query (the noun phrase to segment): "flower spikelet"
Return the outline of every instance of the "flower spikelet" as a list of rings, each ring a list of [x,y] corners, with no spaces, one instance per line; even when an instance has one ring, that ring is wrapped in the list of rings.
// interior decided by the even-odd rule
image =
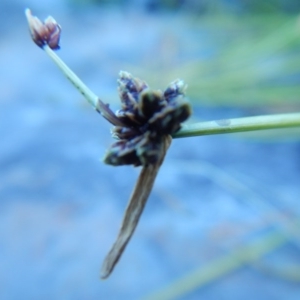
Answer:
[[[112,135],[119,140],[111,146],[105,155],[104,162],[113,165],[126,165],[131,164],[135,166],[155,164],[159,158],[161,153],[163,136],[172,135],[180,129],[181,123],[188,119],[191,114],[191,108],[189,103],[185,97],[185,92],[186,86],[182,80],[178,79],[170,83],[164,92],[159,90],[151,90],[147,84],[139,78],[135,78],[127,72],[121,71],[119,75],[118,86],[118,90],[121,101],[121,109],[114,114],[123,125],[116,125],[112,130]]]

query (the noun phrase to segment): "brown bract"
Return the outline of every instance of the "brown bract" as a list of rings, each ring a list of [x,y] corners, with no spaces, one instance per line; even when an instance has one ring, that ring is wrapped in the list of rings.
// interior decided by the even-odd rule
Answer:
[[[178,79],[174,81],[168,86],[164,92],[150,90],[147,84],[143,81],[134,77],[127,72],[121,71],[119,75],[118,88],[122,106],[114,115],[121,124],[117,124],[110,118],[110,122],[116,126],[112,130],[112,135],[119,140],[111,146],[105,155],[104,162],[113,165],[126,165],[131,164],[135,166],[154,164],[158,161],[162,148],[162,142],[165,136],[171,135],[180,129],[181,125],[191,114],[191,108],[189,103],[184,96],[185,85],[183,81]]]
[[[60,25],[56,22],[54,18],[50,16],[46,18],[44,22],[40,21],[37,17],[33,16],[30,10],[26,8],[25,12],[29,26],[31,36],[36,45],[37,45],[42,48],[46,45],[48,45],[51,49],[56,50],[60,48],[59,44],[61,29]]]
[[[104,159],[105,163],[117,166],[130,164],[138,166],[142,165],[142,169],[139,177],[128,203],[117,239],[113,245],[105,259],[102,267],[101,278],[105,279],[110,275],[121,256],[132,236],[138,223],[150,194],[159,170],[162,164],[168,148],[172,140],[171,135],[180,129],[181,125],[191,114],[191,108],[184,96],[185,85],[182,80],[175,80],[168,86],[164,92],[150,90],[147,84],[143,81],[126,72],[121,71],[119,75],[118,86],[119,95],[121,100],[122,108],[115,113],[105,104],[100,100],[98,100],[97,110],[111,123],[115,126],[112,130],[113,136],[119,140],[108,149]]]

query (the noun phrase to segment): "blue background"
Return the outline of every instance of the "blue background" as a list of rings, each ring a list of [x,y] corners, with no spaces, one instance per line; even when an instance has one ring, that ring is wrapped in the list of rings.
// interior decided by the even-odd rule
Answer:
[[[42,19],[51,14],[63,27],[60,55],[73,70],[106,102],[118,110],[117,73],[124,69],[149,82],[153,88],[165,88],[170,80],[181,76],[181,63],[212,59],[223,43],[208,31],[196,25],[194,30],[190,30],[190,23],[195,17],[190,10],[192,0],[185,6],[161,6],[154,1],[120,1],[113,5],[99,5],[77,1],[2,1],[0,5],[1,24],[0,29],[0,231],[0,299],[142,299],[148,296],[152,299],[300,299],[299,217],[300,213],[300,153],[299,131],[278,131],[270,135],[255,133],[198,137],[174,140],[163,165],[138,227],[125,252],[110,278],[103,282],[99,278],[101,264],[117,234],[128,199],[138,176],[139,169],[131,167],[113,167],[102,164],[101,159],[112,141],[109,124],[90,108],[83,98],[69,83],[45,54],[31,42],[23,10],[28,6]],[[299,108],[299,94],[294,103],[280,106],[250,104],[218,103],[199,94],[198,98],[190,97],[194,112],[191,121],[231,118],[267,113],[292,112]],[[240,16],[251,8],[248,1],[213,1],[228,14]],[[299,8],[298,0],[285,5],[283,1],[273,1],[279,4],[279,13],[288,13]],[[197,16],[210,14],[204,0]],[[201,44],[198,50],[185,50],[195,44]],[[300,71],[292,79],[298,83]],[[173,71],[164,76],[171,67]],[[223,29],[216,27],[215,33]]]

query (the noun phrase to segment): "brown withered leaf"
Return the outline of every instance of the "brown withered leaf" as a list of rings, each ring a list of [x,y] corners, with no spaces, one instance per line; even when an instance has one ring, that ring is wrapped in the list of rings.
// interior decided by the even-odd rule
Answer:
[[[117,238],[111,249],[105,259],[102,267],[101,274],[101,278],[104,279],[110,275],[121,256],[135,230],[148,198],[153,186],[155,179],[164,159],[166,153],[171,143],[171,136],[165,136],[163,143],[163,147],[161,153],[160,159],[154,164],[150,164],[143,167],[140,174],[137,182],[131,196],[127,207],[124,216],[120,230]]]

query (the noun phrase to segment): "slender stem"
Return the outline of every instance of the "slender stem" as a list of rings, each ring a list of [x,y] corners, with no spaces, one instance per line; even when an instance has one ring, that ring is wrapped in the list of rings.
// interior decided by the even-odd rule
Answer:
[[[91,91],[81,80],[62,60],[47,44],[43,48],[44,50],[60,69],[63,73],[70,81],[76,88],[86,99],[94,108],[97,108],[98,100],[98,96]]]
[[[102,102],[97,95],[92,92],[82,81],[62,60],[47,44],[43,48],[44,50],[55,63],[63,73],[76,88],[97,111],[106,119],[112,124],[116,126],[126,126],[122,121],[118,119],[108,105]]]
[[[240,132],[282,128],[293,127],[300,127],[300,113],[290,113],[286,114],[269,115],[261,116],[249,117],[230,119],[217,120],[215,121],[201,122],[182,126],[181,130],[174,134],[172,138],[177,138],[197,136],[218,134]]]
[[[259,130],[292,127],[300,127],[300,113],[291,113],[289,114],[282,114],[250,117],[231,119],[227,119],[212,121],[196,123],[182,126],[181,130],[173,135],[173,138],[177,138],[207,135],[238,132],[253,131]],[[50,57],[81,94],[86,98],[88,102],[108,120],[113,124],[123,126],[116,118],[114,118],[112,113],[108,108],[108,106],[101,101],[81,80],[58,56],[47,44],[43,49]]]

